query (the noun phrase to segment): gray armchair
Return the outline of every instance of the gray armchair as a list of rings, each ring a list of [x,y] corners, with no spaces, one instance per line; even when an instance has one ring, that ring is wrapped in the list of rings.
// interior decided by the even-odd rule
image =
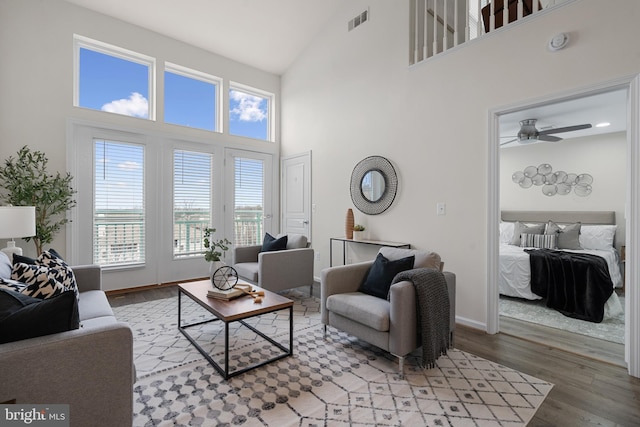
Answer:
[[[288,234],[287,249],[278,251],[261,252],[262,245],[239,247],[234,249],[234,267],[240,277],[249,282],[271,291],[276,292],[302,286],[310,286],[310,292],[313,286],[314,252],[307,240],[306,236],[297,234]]]
[[[365,262],[324,269],[321,274],[321,320],[325,327],[331,326],[346,332],[389,352],[399,358],[399,371],[403,372],[404,357],[421,346],[417,328],[416,295],[414,285],[408,281],[402,281],[391,285],[389,293],[389,300],[359,292],[358,290],[374,261]],[[416,257],[414,268],[424,267],[441,269],[443,265],[438,254],[431,252],[383,247],[379,250],[387,259],[394,260],[412,255]],[[456,278],[454,273],[444,271],[450,303],[450,343],[453,348],[455,326],[455,292]]]

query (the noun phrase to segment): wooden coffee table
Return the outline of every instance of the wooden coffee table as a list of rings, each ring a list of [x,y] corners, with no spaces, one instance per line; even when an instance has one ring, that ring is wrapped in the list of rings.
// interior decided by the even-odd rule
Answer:
[[[254,285],[254,290],[263,291],[265,294],[261,303],[254,303],[253,298],[247,295],[228,301],[207,297],[207,291],[213,287],[210,279],[193,282],[178,284],[178,328],[182,333],[225,379],[238,375],[271,362],[287,357],[292,354],[293,342],[293,301],[282,296]],[[235,321],[239,322],[281,350],[283,353],[264,361],[229,373],[229,324]],[[217,321],[224,322],[224,353],[224,369],[187,333],[186,328]],[[289,308],[289,349],[245,322],[245,319]],[[183,293],[215,316],[215,318],[187,325],[181,325],[181,301]]]

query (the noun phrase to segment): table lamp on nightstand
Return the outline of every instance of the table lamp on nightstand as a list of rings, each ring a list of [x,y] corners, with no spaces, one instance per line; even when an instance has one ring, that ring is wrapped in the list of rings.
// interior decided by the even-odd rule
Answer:
[[[12,239],[7,242],[7,248],[0,249],[13,261],[13,254],[22,255],[22,249],[15,246],[15,242],[14,238],[30,237],[34,236],[36,232],[35,211],[35,206],[0,206],[0,238],[7,238]]]

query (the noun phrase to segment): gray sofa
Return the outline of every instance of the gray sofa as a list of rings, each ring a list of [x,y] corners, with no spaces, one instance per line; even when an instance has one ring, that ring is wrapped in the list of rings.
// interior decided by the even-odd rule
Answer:
[[[98,265],[72,267],[80,291],[78,305],[80,329],[0,344],[0,402],[14,401],[19,404],[69,404],[71,426],[103,426],[108,427],[131,426],[133,411],[133,387],[135,380],[133,357],[133,338],[131,329],[126,323],[118,322],[115,317],[105,294],[101,289],[101,270]],[[9,261],[5,256],[0,262]]]

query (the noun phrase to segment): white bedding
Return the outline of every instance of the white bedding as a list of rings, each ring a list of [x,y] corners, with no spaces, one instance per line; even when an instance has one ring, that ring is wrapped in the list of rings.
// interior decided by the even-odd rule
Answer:
[[[501,243],[499,257],[499,292],[503,295],[533,300],[542,299],[531,291],[530,283],[531,273],[529,261],[529,256],[523,249],[530,249]],[[600,256],[606,260],[614,287],[622,287],[622,278],[618,262],[617,252],[612,248],[606,250],[564,250],[568,252],[586,253]]]

